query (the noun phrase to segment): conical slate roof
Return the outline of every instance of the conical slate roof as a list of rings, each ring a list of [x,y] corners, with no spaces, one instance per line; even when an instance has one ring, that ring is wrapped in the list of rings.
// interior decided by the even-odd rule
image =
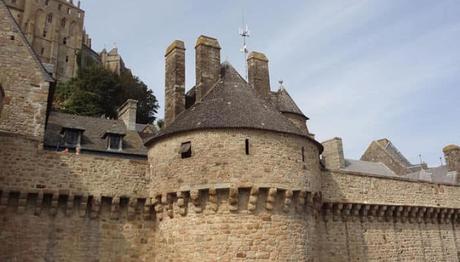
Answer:
[[[146,145],[164,136],[179,132],[202,129],[243,128],[266,130],[297,135],[302,136],[319,144],[319,143],[307,136],[278,111],[270,102],[258,97],[256,93],[229,63],[224,63],[221,67],[221,78],[202,100],[197,102],[192,106],[177,116],[174,122],[169,126],[161,131],[155,136],[146,141]]]
[[[278,110],[281,112],[297,114],[307,118],[300,109],[291,97],[285,88],[281,88],[276,92],[277,104]]]

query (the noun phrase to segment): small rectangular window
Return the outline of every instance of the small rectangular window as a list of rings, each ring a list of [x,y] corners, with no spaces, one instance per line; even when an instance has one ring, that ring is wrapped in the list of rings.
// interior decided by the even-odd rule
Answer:
[[[65,61],[66,63],[69,62],[69,57],[67,55]]]
[[[75,147],[80,145],[80,131],[76,130],[66,130],[64,136],[65,146],[70,147]]]
[[[43,55],[45,50],[43,49],[45,48],[41,48],[41,52],[40,50],[41,55]]]
[[[15,40],[15,36],[13,35],[11,35],[10,38],[10,40]]]
[[[303,146],[301,149],[302,158],[302,162],[305,162],[305,150]]]
[[[189,141],[190,142],[185,142],[181,144],[180,152],[181,156],[181,158],[190,158],[192,155],[191,142]]]
[[[122,149],[122,137],[118,135],[110,135],[108,138],[108,150],[112,150],[121,151]]]
[[[245,139],[245,151],[246,155],[249,155],[250,154],[249,145],[249,139]]]

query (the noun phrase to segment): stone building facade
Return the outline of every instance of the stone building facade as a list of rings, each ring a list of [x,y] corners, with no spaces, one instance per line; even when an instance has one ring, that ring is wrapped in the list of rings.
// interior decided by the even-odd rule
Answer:
[[[94,51],[91,46],[92,40],[85,31],[84,27],[85,11],[80,8],[80,1],[66,0],[4,0],[13,16],[40,60],[43,64],[48,72],[58,81],[64,81],[68,80],[76,75],[80,67],[84,68],[96,63],[101,65],[113,72],[119,75],[123,70],[129,70],[125,66],[121,56],[116,48],[108,52],[104,49],[101,53]]]
[[[387,154],[371,147],[373,160],[351,160],[344,157],[342,140],[337,137],[319,144],[305,124],[308,119],[297,106],[285,88],[274,92],[270,90],[268,60],[261,52],[249,55],[248,67],[250,79],[247,83],[229,63],[220,61],[220,45],[215,38],[200,36],[196,44],[198,76],[196,86],[185,92],[185,43],[176,40],[167,49],[165,59],[166,127],[154,134],[140,134],[135,119],[136,101],[129,100],[120,108],[118,120],[74,116],[50,111],[47,105],[52,95],[53,83],[5,4],[0,0],[0,85],[3,89],[0,127],[0,261],[354,261],[459,261],[460,243],[460,189],[455,180],[441,182],[398,174],[385,161]],[[448,163],[442,175],[438,169],[410,170],[454,177],[459,173],[459,146],[452,145],[444,148]]]
[[[46,65],[48,71],[58,80],[67,80],[76,75],[78,62],[77,55],[81,50],[83,44],[89,44],[89,42],[84,43],[83,40],[88,39],[84,31],[84,11],[80,9],[80,5],[68,0],[5,0],[13,16],[42,63]]]

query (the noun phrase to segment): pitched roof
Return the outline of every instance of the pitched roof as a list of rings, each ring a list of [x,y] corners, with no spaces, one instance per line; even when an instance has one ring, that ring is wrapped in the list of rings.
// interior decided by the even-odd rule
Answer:
[[[13,28],[12,29],[19,37],[24,44],[26,48],[30,54],[32,58],[36,63],[35,63],[38,67],[42,74],[44,81],[50,82],[54,82],[54,80],[49,74],[33,49],[22,31],[20,27],[17,23],[6,4],[3,0],[0,0],[0,14],[5,13],[5,17],[9,20],[11,25]]]
[[[427,181],[435,183],[441,183],[456,184],[457,178],[457,174],[454,172],[449,172],[446,165],[445,165],[437,167],[424,169],[422,169],[417,171],[406,175],[404,177]]]
[[[346,162],[346,166],[342,170],[353,172],[364,173],[382,176],[393,177],[398,177],[394,172],[385,165],[383,163],[377,162],[364,161],[360,160],[356,160],[346,159],[345,162]]]
[[[122,120],[112,120],[101,118],[73,115],[56,112],[51,112],[49,117],[45,135],[45,146],[53,148],[59,147],[61,143],[61,131],[65,128],[74,128],[84,130],[82,137],[81,146],[82,152],[83,150],[113,153],[112,151],[108,152],[107,149],[107,140],[103,138],[105,133],[123,134],[123,151],[114,153],[138,155],[146,156],[146,149],[143,145],[143,141],[137,132],[128,130]]]
[[[192,106],[177,116],[174,122],[169,126],[161,131],[155,136],[147,140],[146,145],[161,137],[175,133],[193,130],[204,129],[237,128],[244,128],[268,130],[278,132],[292,134],[302,136],[315,142],[321,148],[321,144],[306,135],[294,125],[274,107],[270,102],[258,97],[255,92],[233,67],[228,62],[221,65],[221,78],[207,94],[202,100],[198,101]]]
[[[274,92],[276,106],[280,112],[290,113],[297,114],[306,118],[307,118],[300,109],[289,94],[285,88],[280,88],[275,94]]]

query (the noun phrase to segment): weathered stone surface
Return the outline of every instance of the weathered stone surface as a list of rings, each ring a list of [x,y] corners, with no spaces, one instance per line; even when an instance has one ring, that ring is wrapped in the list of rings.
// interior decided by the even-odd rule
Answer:
[[[76,75],[77,70],[77,54],[82,48],[84,33],[84,11],[77,6],[70,2],[57,0],[41,1],[17,0],[19,1],[5,1],[9,7],[14,17],[30,43],[42,62],[53,65],[54,69],[53,76],[59,80],[66,80]]]

